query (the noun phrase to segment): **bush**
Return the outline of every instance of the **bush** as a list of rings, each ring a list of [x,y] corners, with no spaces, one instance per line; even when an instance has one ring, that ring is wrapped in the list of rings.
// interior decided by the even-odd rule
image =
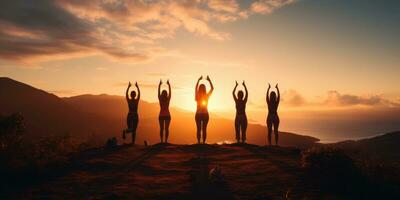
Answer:
[[[0,152],[4,151],[6,149],[10,146],[17,145],[20,143],[21,137],[21,135],[24,131],[23,117],[21,114],[17,113],[7,116],[0,115]]]
[[[361,172],[351,158],[342,151],[337,149],[324,147],[316,147],[302,151],[302,166],[307,172],[307,179],[311,180],[311,183],[320,188],[322,192],[343,195],[354,195],[358,196],[364,185],[364,181]]]
[[[30,140],[24,138],[24,130],[23,117],[20,113],[7,116],[0,116],[0,178],[1,176],[0,187],[1,193],[8,192],[12,192],[17,189],[37,181],[50,178],[64,173],[69,163],[69,157],[71,153],[84,149],[87,146],[81,145],[66,134],[61,136],[51,136],[40,139]]]
[[[330,147],[316,147],[302,151],[302,166],[306,172],[305,180],[314,185],[313,188],[319,188],[323,194],[338,196],[341,198],[358,199],[400,199],[398,180],[399,177],[398,168],[392,169],[382,163],[363,160],[355,160],[348,156],[344,151]]]

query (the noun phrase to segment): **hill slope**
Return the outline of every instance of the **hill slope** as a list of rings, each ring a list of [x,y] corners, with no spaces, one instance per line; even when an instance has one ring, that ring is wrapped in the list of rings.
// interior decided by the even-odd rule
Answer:
[[[356,141],[346,141],[333,144],[335,147],[341,148],[354,154],[355,153],[359,157],[376,160],[380,162],[391,163],[400,166],[400,155],[398,151],[400,143],[400,132],[393,132],[374,137],[360,140]]]
[[[104,119],[105,118],[81,111],[69,105],[62,99],[54,95],[20,82],[7,78],[0,78],[0,113],[7,114],[18,112],[23,114],[26,128],[27,136],[31,138],[43,137],[49,135],[70,134],[74,136],[86,136],[90,134],[101,134],[103,128],[109,126],[113,126]],[[103,127],[96,125],[100,122],[103,123]]]

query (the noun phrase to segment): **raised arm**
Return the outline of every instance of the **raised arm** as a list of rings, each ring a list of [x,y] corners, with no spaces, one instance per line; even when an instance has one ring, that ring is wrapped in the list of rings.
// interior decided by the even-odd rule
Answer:
[[[169,80],[167,80],[168,90],[169,90],[168,95],[169,93],[168,98],[170,101],[171,97],[171,86]]]
[[[158,99],[160,99],[161,94],[160,90],[162,89],[160,89],[162,84],[162,81],[161,78],[158,86]]]
[[[131,87],[131,83],[129,81],[128,86],[126,90],[126,100],[129,101],[129,93],[128,95],[129,91],[130,87]]]
[[[200,80],[204,77],[202,76],[200,76],[196,84],[195,89],[195,100],[197,100],[198,94],[198,88]]]
[[[212,93],[214,89],[213,83],[212,82],[210,78],[209,77],[208,75],[207,78],[207,79],[210,84],[211,88],[207,95],[210,96]]]
[[[236,103],[237,99],[235,92],[236,94],[236,91],[238,84],[236,80],[235,85],[235,86],[232,92],[233,97]]]
[[[138,93],[137,97],[137,101],[139,101],[141,96],[140,88],[139,87],[136,81],[135,85],[137,89]]]
[[[266,99],[267,104],[269,104],[269,98],[270,100],[269,96],[270,88],[271,88],[270,84],[267,85],[269,85],[267,90]]]
[[[248,96],[248,92],[247,87],[244,81],[242,82],[244,83],[242,83],[244,87],[245,91],[245,93],[246,93],[244,98],[244,102],[247,102]]]
[[[276,84],[277,93],[278,93],[277,98],[277,102],[279,105],[280,99],[280,91],[278,85],[279,84]]]

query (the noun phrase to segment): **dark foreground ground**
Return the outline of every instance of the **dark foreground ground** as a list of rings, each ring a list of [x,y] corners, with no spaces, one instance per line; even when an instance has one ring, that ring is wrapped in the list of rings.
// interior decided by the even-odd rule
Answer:
[[[231,199],[282,199],[286,196],[295,197],[299,192],[303,195],[313,196],[313,191],[309,191],[301,185],[299,179],[301,173],[299,151],[291,148],[270,148],[247,145],[240,146],[234,145],[163,145],[159,144],[148,148],[128,146],[105,154],[93,155],[88,155],[82,163],[66,175],[44,183],[36,187],[23,192],[12,198],[57,199],[206,199],[214,198]],[[220,164],[223,176],[223,182],[209,182],[209,170]]]
[[[52,180],[46,181],[12,196],[11,199],[322,199],[338,199],[333,196],[323,195],[315,185],[311,186],[305,178],[305,173],[301,165],[300,151],[294,148],[282,147],[261,147],[253,145],[170,145],[159,144],[150,147],[136,146],[124,146],[112,151],[106,151],[88,152],[78,157],[68,173]],[[209,181],[209,171],[218,165],[221,167],[223,177],[222,181]]]

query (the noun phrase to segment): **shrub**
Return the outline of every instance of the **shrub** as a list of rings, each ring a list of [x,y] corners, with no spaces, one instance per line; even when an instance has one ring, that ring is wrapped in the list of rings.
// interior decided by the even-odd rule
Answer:
[[[343,195],[359,195],[364,185],[363,178],[360,171],[353,160],[341,150],[325,147],[313,147],[313,148],[302,151],[302,167],[306,170],[308,178],[315,187],[319,187],[324,192]]]
[[[40,180],[50,178],[60,174],[64,173],[69,162],[69,158],[70,154],[79,150],[87,148],[85,145],[80,145],[67,134],[59,136],[52,136],[41,138],[43,139],[29,140],[24,138],[24,130],[23,117],[20,113],[7,116],[0,116],[0,178],[1,176],[0,187],[0,193],[6,193]]]
[[[0,152],[1,152],[8,148],[9,146],[18,145],[21,139],[21,135],[24,131],[23,117],[21,114],[18,113],[7,116],[0,115]]]

